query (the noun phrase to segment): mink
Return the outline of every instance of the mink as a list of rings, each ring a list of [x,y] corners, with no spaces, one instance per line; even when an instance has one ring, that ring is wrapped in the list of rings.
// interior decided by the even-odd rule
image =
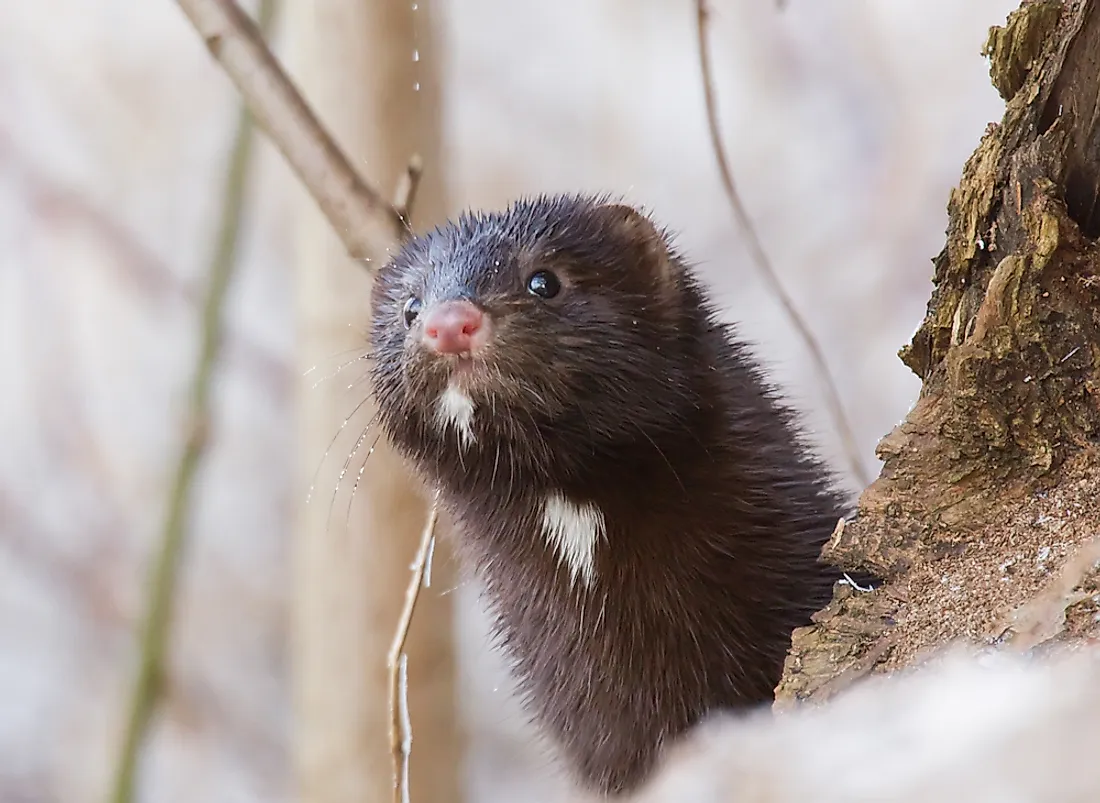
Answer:
[[[609,796],[631,791],[647,778],[666,746],[712,712],[761,706],[773,700],[793,631],[828,603],[841,571],[821,561],[822,547],[850,507],[743,339],[719,317],[690,265],[649,214],[605,196],[559,195],[521,199],[502,211],[468,214],[411,240],[378,272],[371,300],[371,382],[384,432],[450,516],[460,561],[481,580],[500,642],[511,663],[526,708],[582,786]]]

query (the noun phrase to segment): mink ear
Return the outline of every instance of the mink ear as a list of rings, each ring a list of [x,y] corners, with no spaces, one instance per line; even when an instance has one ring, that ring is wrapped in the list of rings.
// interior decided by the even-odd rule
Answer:
[[[625,204],[615,203],[609,203],[598,206],[596,212],[607,225],[615,228],[625,235],[648,241],[662,242],[663,239],[653,223],[645,214],[635,208]]]
[[[652,265],[656,277],[663,286],[669,286],[675,283],[676,270],[675,261],[670,251],[666,237],[644,213],[626,204],[609,203],[598,206],[596,212],[605,224],[625,241],[638,246],[645,260]]]

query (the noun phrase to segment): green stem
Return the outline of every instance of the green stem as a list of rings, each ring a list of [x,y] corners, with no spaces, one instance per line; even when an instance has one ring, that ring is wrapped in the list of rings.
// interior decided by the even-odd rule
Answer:
[[[179,568],[189,517],[192,485],[206,448],[210,412],[209,403],[211,386],[221,342],[223,305],[236,263],[236,254],[252,149],[253,129],[251,114],[242,106],[225,184],[222,221],[210,270],[209,283],[202,312],[202,342],[190,391],[188,430],[176,471],[160,546],[148,587],[147,605],[140,638],[140,662],[130,701],[127,725],[109,799],[114,803],[133,803],[138,761],[163,687],[165,649],[169,637]],[[259,28],[267,34],[275,14],[275,0],[262,0],[259,13]]]

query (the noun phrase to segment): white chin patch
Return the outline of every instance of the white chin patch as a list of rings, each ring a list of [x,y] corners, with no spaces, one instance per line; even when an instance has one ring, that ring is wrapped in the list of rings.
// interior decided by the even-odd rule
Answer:
[[[473,401],[463,392],[449,384],[439,398],[437,405],[437,421],[442,429],[454,428],[462,446],[467,447],[475,441],[471,425],[475,409]]]
[[[557,553],[559,558],[570,572],[574,585],[579,578],[587,587],[595,580],[595,553],[597,542],[605,537],[606,527],[603,513],[597,506],[590,504],[577,505],[559,493],[552,493],[546,499],[543,506],[542,525],[545,536]]]

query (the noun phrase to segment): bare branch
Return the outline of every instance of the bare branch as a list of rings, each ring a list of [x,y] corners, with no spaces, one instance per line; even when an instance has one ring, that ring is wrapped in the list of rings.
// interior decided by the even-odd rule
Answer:
[[[854,434],[846,415],[835,383],[830,372],[821,346],[782,285],[763,247],[737,190],[720,132],[707,30],[709,12],[705,0],[696,0],[698,48],[709,132],[722,183],[735,218],[752,256],[773,294],[778,299],[788,318],[809,350],[826,393],[826,401],[847,455],[851,471],[863,487],[870,483],[870,477],[862,462]]]
[[[407,717],[406,685],[404,679],[405,656],[403,652],[421,588],[424,582],[428,559],[433,547],[437,517],[437,502],[433,501],[412,567],[412,577],[406,591],[406,598],[397,629],[388,657],[388,667],[390,686],[390,740],[394,770],[394,803],[402,803],[409,799],[407,770],[411,743],[411,727]]]
[[[379,243],[402,242],[411,234],[410,215],[423,169],[419,156],[413,156],[396,191],[392,206],[361,178],[310,109],[266,45],[259,30],[233,0],[178,0],[179,4],[243,96],[246,104],[306,187],[354,259],[368,258]],[[432,504],[389,657],[391,730],[390,737],[394,760],[394,799],[407,800],[408,788],[407,770],[411,735],[402,680],[407,666],[404,648],[434,537],[437,512]]]
[[[400,214],[363,180],[322,125],[266,45],[263,36],[252,21],[233,0],[176,0],[210,50],[237,87],[257,123],[268,135],[311,194],[353,258],[366,259],[383,243],[402,240],[407,230]]]

